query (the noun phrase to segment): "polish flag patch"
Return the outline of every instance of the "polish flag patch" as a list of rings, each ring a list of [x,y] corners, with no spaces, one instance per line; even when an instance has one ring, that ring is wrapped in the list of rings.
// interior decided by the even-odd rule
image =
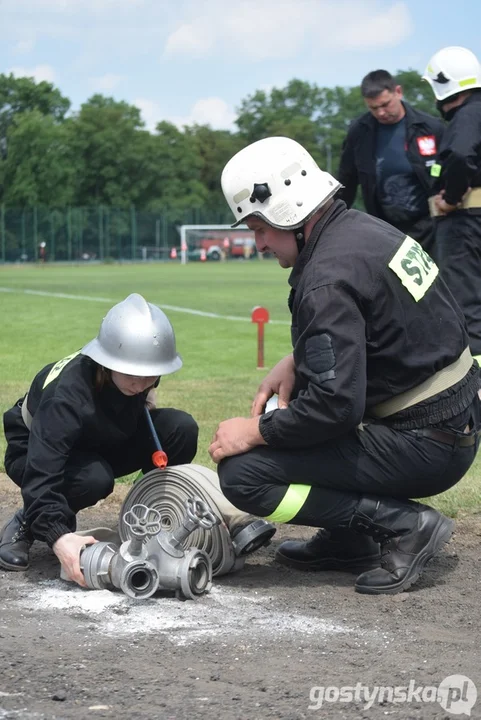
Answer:
[[[428,136],[417,137],[417,142],[420,155],[425,156],[430,156],[436,154],[436,139],[434,135]]]

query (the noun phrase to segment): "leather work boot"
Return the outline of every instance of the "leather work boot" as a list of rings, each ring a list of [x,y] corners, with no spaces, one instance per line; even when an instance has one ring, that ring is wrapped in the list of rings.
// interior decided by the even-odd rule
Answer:
[[[367,535],[361,535],[347,528],[336,528],[331,530],[320,529],[311,539],[305,542],[297,541],[287,541],[282,543],[276,552],[275,559],[279,563],[299,570],[318,571],[341,571],[357,573],[380,566],[380,545]]]
[[[33,541],[33,537],[26,527],[23,521],[23,510],[18,510],[11,520],[5,525],[0,536],[0,567],[10,570],[19,571],[26,570],[29,566],[29,551]]]
[[[407,589],[418,580],[426,564],[442,547],[450,539],[455,523],[431,507],[410,501],[400,501],[388,498],[382,499],[362,498],[351,520],[350,527],[355,527],[358,532],[364,532],[379,540],[381,547],[381,562],[379,568],[362,573],[356,580],[355,588],[357,592],[369,594],[395,594]]]

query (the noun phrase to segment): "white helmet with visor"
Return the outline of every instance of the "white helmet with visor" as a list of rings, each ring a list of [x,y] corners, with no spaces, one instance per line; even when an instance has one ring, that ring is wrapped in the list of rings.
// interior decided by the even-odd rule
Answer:
[[[292,230],[302,227],[316,211],[326,203],[342,186],[332,175],[321,170],[311,155],[297,141],[284,137],[271,137],[252,143],[232,157],[223,170],[221,181],[223,193],[236,219],[235,227],[252,215],[259,217],[273,227],[285,230]]]

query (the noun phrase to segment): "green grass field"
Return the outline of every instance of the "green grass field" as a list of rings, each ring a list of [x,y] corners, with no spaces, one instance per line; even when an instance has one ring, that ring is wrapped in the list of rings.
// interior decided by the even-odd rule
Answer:
[[[196,462],[214,468],[206,450],[219,420],[237,415],[248,415],[253,394],[264,374],[290,350],[287,271],[282,270],[275,261],[264,260],[251,262],[168,264],[49,266],[0,266],[0,304],[2,323],[0,358],[0,411],[6,410],[27,390],[34,375],[44,365],[72,353],[96,335],[102,318],[111,306],[133,292],[139,292],[149,301],[163,306],[175,329],[178,349],[184,360],[184,367],[177,373],[162,379],[157,396],[159,405],[179,407],[191,413],[200,425],[200,440]],[[459,510],[479,511],[481,507],[481,463],[479,459],[470,472],[457,487],[434,500],[433,504],[448,514],[456,515]],[[265,329],[265,371],[257,369],[257,327],[250,322],[251,311],[258,304],[269,309],[271,321]],[[185,309],[221,316],[211,317],[189,313]],[[5,445],[3,435],[0,440],[0,450],[2,459]]]

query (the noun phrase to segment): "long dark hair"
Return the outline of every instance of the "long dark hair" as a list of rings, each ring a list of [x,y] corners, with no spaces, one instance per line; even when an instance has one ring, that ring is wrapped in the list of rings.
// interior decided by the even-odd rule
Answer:
[[[97,366],[95,377],[95,381],[94,386],[96,391],[99,392],[102,390],[106,383],[111,383],[111,371],[108,369],[98,364]]]

